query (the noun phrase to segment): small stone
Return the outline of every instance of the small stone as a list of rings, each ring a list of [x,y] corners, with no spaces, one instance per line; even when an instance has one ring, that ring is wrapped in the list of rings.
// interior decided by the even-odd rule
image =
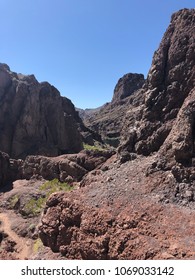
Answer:
[[[193,196],[193,192],[189,190],[188,189],[185,193],[185,197],[192,197]]]
[[[184,196],[189,202],[192,201],[193,201],[194,195],[192,191],[188,190],[187,190],[184,195]]]
[[[109,182],[113,180],[113,178],[111,177],[107,177],[106,180],[106,182]]]
[[[100,169],[104,172],[106,171],[110,169],[109,168],[108,166],[104,166]]]

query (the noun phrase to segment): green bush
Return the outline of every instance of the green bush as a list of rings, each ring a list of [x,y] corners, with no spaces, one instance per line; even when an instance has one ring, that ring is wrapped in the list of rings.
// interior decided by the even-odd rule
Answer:
[[[58,179],[54,179],[50,181],[48,181],[39,187],[39,190],[42,191],[46,191],[50,194],[57,191],[69,191],[73,189],[73,187],[68,184],[64,182],[65,183],[60,182]]]
[[[33,247],[33,252],[35,253],[39,252],[42,247],[43,249],[43,244],[40,238],[39,238],[34,242]]]
[[[88,151],[93,150],[99,151],[97,150],[101,151],[106,150],[100,146],[94,146],[96,145],[92,146],[88,144],[83,143],[84,150],[90,150]]]
[[[9,204],[9,208],[11,209],[15,209],[17,205],[18,204],[20,199],[19,195],[15,194],[17,195],[13,195],[13,196],[9,198],[8,202]]]
[[[36,216],[40,214],[48,198],[52,193],[60,191],[69,191],[73,189],[74,188],[66,183],[61,183],[58,179],[54,179],[52,180],[47,182],[40,186],[39,189],[40,193],[35,197],[31,198],[25,205],[22,210],[22,214],[28,216]]]

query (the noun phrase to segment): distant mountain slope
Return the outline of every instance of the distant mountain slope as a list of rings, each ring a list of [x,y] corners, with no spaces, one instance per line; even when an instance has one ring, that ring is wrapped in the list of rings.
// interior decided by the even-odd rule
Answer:
[[[104,105],[101,106],[93,109],[82,109],[76,108],[76,111],[78,111],[80,117],[84,120],[94,114],[99,112],[100,110]]]
[[[141,74],[129,73],[120,78],[114,90],[113,98],[111,102],[104,105],[95,109],[80,110],[79,113],[84,122],[86,126],[100,134],[104,142],[112,146],[117,147],[120,142],[121,131],[123,124],[123,119],[126,113],[126,111],[130,109],[131,105],[134,108],[140,103],[142,99],[141,95],[143,94],[139,91],[142,87],[144,83],[144,76]]]

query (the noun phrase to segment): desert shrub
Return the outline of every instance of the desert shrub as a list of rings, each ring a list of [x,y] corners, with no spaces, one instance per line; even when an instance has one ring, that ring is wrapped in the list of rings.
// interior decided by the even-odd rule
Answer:
[[[8,207],[11,209],[16,209],[20,201],[20,199],[19,195],[15,194],[17,195],[13,195],[13,196],[9,198],[8,203]]]
[[[87,144],[83,143],[84,150],[88,150],[91,151],[89,150],[99,151],[97,150],[101,151],[106,150],[100,146],[98,146],[94,145],[94,146]]]
[[[62,191],[69,191],[73,189],[74,188],[66,183],[63,183],[61,182],[57,179],[53,179],[53,180],[46,182],[42,185],[39,188],[40,193],[33,197],[28,200],[25,204],[21,212],[24,216],[35,216],[39,215],[44,207],[47,200],[50,195],[55,192]]]
[[[39,238],[34,242],[33,247],[33,252],[35,253],[39,252],[42,247],[43,249],[43,244],[40,238]]]

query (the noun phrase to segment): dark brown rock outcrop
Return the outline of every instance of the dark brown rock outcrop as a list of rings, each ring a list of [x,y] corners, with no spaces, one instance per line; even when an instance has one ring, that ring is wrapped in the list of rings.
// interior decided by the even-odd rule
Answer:
[[[170,25],[165,33],[158,50],[155,52],[152,63],[144,88],[145,102],[140,108],[139,113],[141,113],[141,120],[137,121],[135,117],[133,119],[131,112],[127,114],[123,132],[123,140],[119,151],[126,150],[130,152],[134,152],[145,155],[148,155],[155,151],[158,151],[163,144],[173,127],[178,113],[187,97],[191,99],[194,91],[195,75],[195,36],[194,28],[195,24],[195,10],[184,9],[176,13],[172,16]],[[178,124],[176,129],[179,129],[178,134],[182,135],[185,128]],[[191,116],[193,120],[193,113],[192,111]],[[190,110],[194,110],[192,105]],[[187,151],[186,155],[190,155]],[[172,139],[169,143],[171,144]]]
[[[56,178],[62,182],[67,182],[71,183],[76,181],[77,182],[81,180],[88,172],[93,170],[99,167],[109,158],[113,155],[113,151],[84,151],[84,150],[77,154],[64,155],[56,157],[32,156],[28,156],[25,160],[20,167],[21,173],[21,179],[29,179],[33,177],[41,177],[47,180],[51,180]]]
[[[4,153],[0,152],[0,187],[4,186],[8,183],[20,179],[29,179],[33,178],[49,180],[57,179],[62,182],[66,182],[71,183],[80,181],[87,173],[95,169],[101,168],[102,164],[114,154],[114,151],[104,150],[96,150],[92,151],[84,150],[79,153],[63,155],[56,157],[35,156],[31,155],[26,157],[25,160],[20,160],[10,159],[8,155]]]
[[[114,90],[114,94],[112,99],[112,103],[119,101],[131,95],[136,91],[142,87],[145,81],[144,76],[143,74],[129,73],[120,78]]]
[[[4,187],[6,184],[11,183],[16,180],[22,177],[21,170],[21,166],[22,168],[23,161],[21,160],[10,159],[9,155],[5,153],[0,151],[0,188]]]
[[[99,108],[82,112],[80,113],[86,126],[100,135],[103,141],[104,142],[112,146],[117,147],[119,144],[121,136],[121,132],[123,125],[123,118],[127,111],[138,106],[142,101],[143,98],[141,89],[144,83],[144,75],[140,74],[129,73],[120,78],[114,90],[113,98],[111,102],[104,105]]]
[[[11,72],[8,66],[4,64],[0,64],[0,150],[7,153],[13,158],[24,158],[30,154],[38,154],[50,156],[55,156],[69,152],[79,152],[82,148],[82,144],[80,135],[77,128],[77,124],[75,118],[76,113],[70,100],[61,97],[57,89],[46,82],[40,83],[37,81],[33,75],[27,76]]]

